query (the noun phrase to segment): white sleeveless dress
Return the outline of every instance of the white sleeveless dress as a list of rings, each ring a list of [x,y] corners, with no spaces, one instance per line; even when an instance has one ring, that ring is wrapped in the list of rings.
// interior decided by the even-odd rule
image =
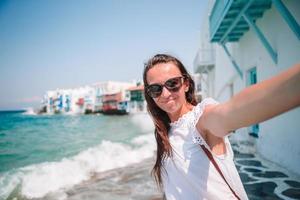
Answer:
[[[206,98],[189,112],[184,115],[177,121],[170,124],[171,128],[169,132],[169,138],[173,151],[173,157],[165,159],[163,163],[164,170],[162,170],[162,177],[164,190],[167,200],[197,200],[201,199],[214,200],[221,200],[236,199],[225,182],[212,164],[207,156],[203,151],[199,144],[205,145],[207,149],[210,149],[195,127],[196,123],[201,116],[206,105],[213,104],[217,104],[217,102],[211,98]],[[248,198],[241,181],[233,160],[233,152],[227,136],[224,139],[226,146],[226,154],[222,155],[216,155],[212,152],[214,158],[218,164],[227,181],[239,197],[243,200],[247,200]]]

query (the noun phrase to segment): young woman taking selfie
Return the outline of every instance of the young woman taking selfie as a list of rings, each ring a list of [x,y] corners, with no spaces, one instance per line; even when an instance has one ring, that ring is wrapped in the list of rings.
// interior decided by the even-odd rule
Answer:
[[[227,136],[234,130],[264,121],[300,105],[300,65],[297,65],[274,77],[247,88],[243,90],[224,103],[219,103],[211,98],[204,99],[200,102],[196,101],[194,93],[194,82],[182,63],[175,57],[164,54],[158,54],[151,58],[145,65],[143,76],[145,95],[148,111],[152,118],[155,126],[154,132],[157,144],[156,162],[152,172],[159,186],[163,191],[167,200],[180,199],[194,200],[205,199],[213,200],[218,199],[248,199],[233,160],[233,153]]]

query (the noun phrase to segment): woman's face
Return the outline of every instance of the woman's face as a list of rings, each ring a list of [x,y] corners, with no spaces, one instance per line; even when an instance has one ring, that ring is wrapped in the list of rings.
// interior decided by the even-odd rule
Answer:
[[[159,107],[167,113],[169,114],[173,114],[179,111],[182,107],[182,106],[186,104],[185,91],[189,90],[188,89],[188,84],[182,80],[182,85],[179,89],[179,90],[175,92],[170,91],[166,87],[162,87],[162,92],[159,97],[153,98],[153,99],[157,105]],[[171,62],[167,62],[169,63],[160,63],[152,67],[147,73],[147,81],[148,85],[155,84],[163,85],[169,80],[176,77],[182,77],[182,75],[180,71],[177,66],[173,63]]]

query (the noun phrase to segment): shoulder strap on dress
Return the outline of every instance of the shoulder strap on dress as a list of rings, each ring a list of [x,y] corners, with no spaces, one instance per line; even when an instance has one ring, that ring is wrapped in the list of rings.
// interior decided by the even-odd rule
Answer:
[[[239,200],[240,200],[239,196],[237,195],[229,184],[226,180],[223,174],[218,165],[213,157],[213,156],[209,150],[203,145],[200,145],[204,152],[205,152],[209,159],[212,163],[218,172],[226,183],[235,197]]]

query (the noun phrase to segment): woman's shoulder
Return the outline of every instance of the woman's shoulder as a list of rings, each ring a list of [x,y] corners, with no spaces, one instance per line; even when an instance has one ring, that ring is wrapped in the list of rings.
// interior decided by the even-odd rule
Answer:
[[[217,101],[212,98],[204,98],[203,100],[193,107],[190,111],[186,113],[177,120],[177,121],[170,123],[171,127],[188,126],[192,125],[192,127],[195,126],[196,121],[198,120],[201,115],[202,115],[203,111],[207,105],[217,105],[218,103]]]
[[[200,102],[196,105],[194,111],[196,115],[196,117],[200,117],[206,106],[211,105],[217,105],[220,103],[214,99],[210,97],[206,97],[208,98],[205,98]]]
[[[215,100],[215,99],[211,97],[206,97],[208,98],[205,98],[198,103],[197,106],[202,106],[214,104],[215,105],[219,104],[219,102]]]
[[[171,126],[177,125],[175,126],[182,125],[182,124],[189,125],[190,124],[195,125],[196,121],[199,119],[202,114],[204,110],[207,105],[217,105],[218,103],[217,101],[212,98],[204,98],[203,100],[193,107],[190,111],[179,118],[176,122],[172,123],[171,122]]]

